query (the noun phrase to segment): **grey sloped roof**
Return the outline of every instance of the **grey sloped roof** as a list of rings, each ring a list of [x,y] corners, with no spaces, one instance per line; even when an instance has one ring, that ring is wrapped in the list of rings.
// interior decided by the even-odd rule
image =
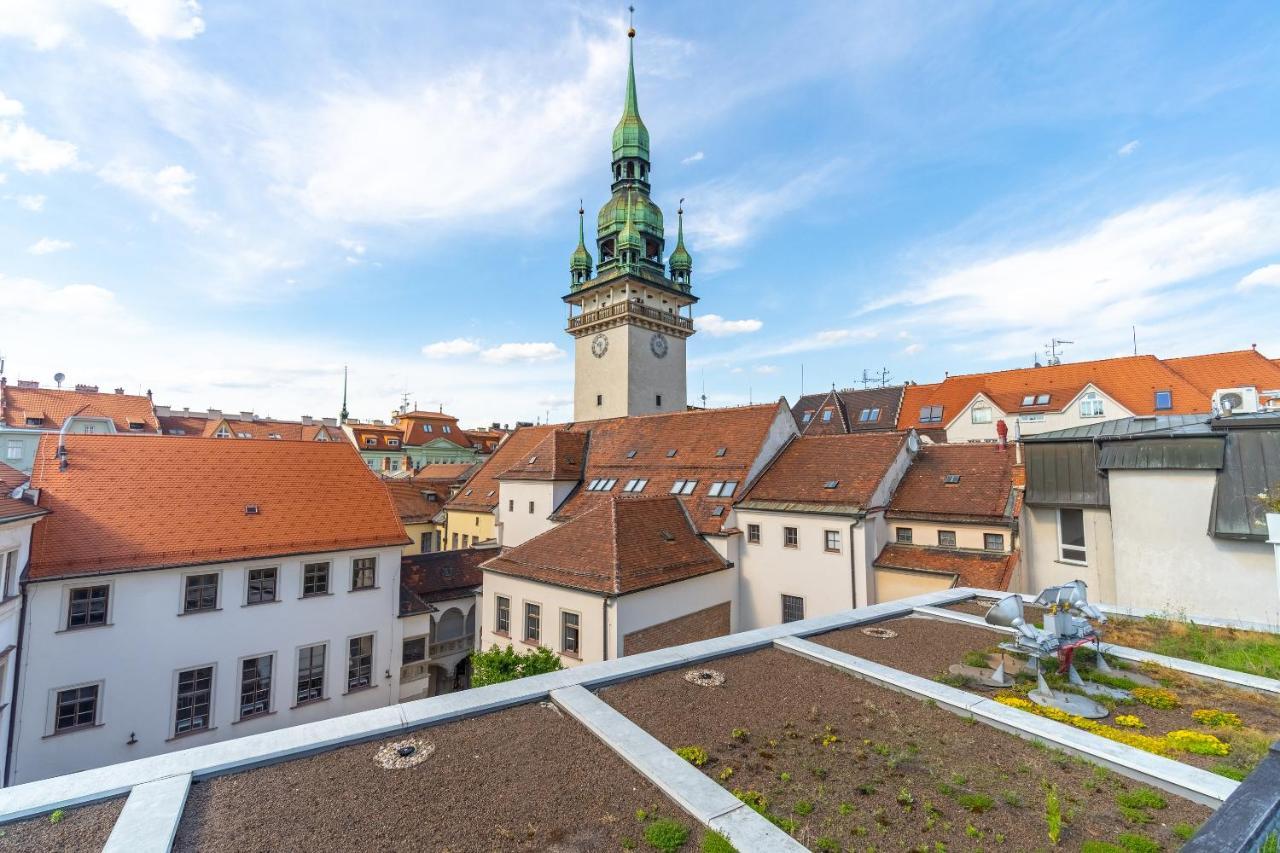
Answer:
[[[1230,430],[1227,437],[1223,467],[1218,477],[1209,528],[1212,534],[1219,537],[1249,539],[1262,541],[1266,539],[1265,511],[1256,496],[1280,481],[1280,428],[1274,429],[1248,429]]]
[[[1161,433],[1180,436],[1211,435],[1211,414],[1192,414],[1186,415],[1149,416],[1130,417],[1096,422],[1087,425],[1068,428],[1022,437],[1024,443],[1038,442],[1085,441],[1112,439],[1140,436],[1146,437]]]
[[[1220,470],[1223,466],[1225,440],[1221,435],[1202,437],[1155,437],[1138,441],[1112,441],[1101,444],[1096,467],[1103,470],[1135,470],[1154,469],[1177,470]]]

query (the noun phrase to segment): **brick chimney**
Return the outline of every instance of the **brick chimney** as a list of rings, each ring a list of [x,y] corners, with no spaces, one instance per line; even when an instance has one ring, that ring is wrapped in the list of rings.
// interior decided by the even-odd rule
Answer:
[[[99,387],[95,385],[77,384],[74,391],[86,393],[96,393],[99,391]]]

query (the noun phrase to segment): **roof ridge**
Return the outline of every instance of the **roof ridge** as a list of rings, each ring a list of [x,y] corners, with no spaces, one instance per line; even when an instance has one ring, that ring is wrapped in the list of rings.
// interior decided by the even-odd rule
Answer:
[[[1021,371],[1046,371],[1055,369],[1089,365],[1106,362],[1127,361],[1153,361],[1163,364],[1162,360],[1153,354],[1145,353],[1136,355],[1118,356],[1074,362],[1069,362],[1051,365],[1015,367],[961,374],[949,374],[938,382],[925,384],[939,385],[954,379],[965,379],[1011,373]]]

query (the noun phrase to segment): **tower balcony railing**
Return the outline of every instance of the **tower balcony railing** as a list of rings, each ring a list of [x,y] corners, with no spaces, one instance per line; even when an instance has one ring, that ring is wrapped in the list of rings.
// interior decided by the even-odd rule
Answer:
[[[605,320],[626,315],[636,316],[664,323],[692,332],[693,328],[693,320],[673,312],[656,309],[631,300],[627,300],[578,315],[570,317],[568,327],[570,331]]]

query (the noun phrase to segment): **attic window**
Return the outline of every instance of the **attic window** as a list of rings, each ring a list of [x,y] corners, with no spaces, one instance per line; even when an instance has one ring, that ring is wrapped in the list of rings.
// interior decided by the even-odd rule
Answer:
[[[592,480],[587,487],[587,491],[610,491],[616,484],[616,478],[602,478]]]
[[[390,438],[387,441],[388,445],[392,447],[398,447],[400,444],[400,439]]]
[[[473,493],[473,489],[470,488],[466,490],[465,495],[466,496],[471,496]]]
[[[721,517],[723,514],[725,508],[722,506],[716,506],[712,511],[711,515],[714,517]]]
[[[949,485],[954,485],[959,483],[962,475],[956,474],[947,474],[944,479],[944,484]]]
[[[376,437],[366,437],[365,442],[366,446],[373,447],[371,446],[376,446],[377,441]],[[220,430],[216,437],[228,437],[222,434],[223,430]]]
[[[260,514],[260,509],[259,505],[255,504],[249,504],[245,506],[245,515],[255,515]]]
[[[737,485],[737,481],[726,481],[722,482],[713,482],[708,489],[708,497],[732,497]]]
[[[697,485],[698,480],[676,480],[671,489],[669,494],[692,495]]]
[[[1022,398],[1021,405],[1026,406],[1032,405],[1035,399],[1035,395],[1027,395]]]
[[[717,457],[724,457],[728,448],[722,447],[716,450],[715,455]]]
[[[942,406],[931,405],[922,407],[920,411],[920,423],[941,423],[944,410]]]
[[[858,419],[860,423],[875,422],[879,420],[880,414],[880,408],[863,408],[860,413]]]
[[[493,497],[495,494],[495,490],[489,490],[486,495],[486,497]]]
[[[269,433],[269,439],[276,440],[282,440],[282,434],[275,432],[271,432],[273,433]]]
[[[674,458],[677,454],[677,449],[673,448],[667,451],[666,456],[669,458]]]
[[[823,488],[826,489],[833,489],[837,488],[839,484],[839,480],[829,480],[824,483]]]
[[[251,433],[246,431],[237,432],[237,437],[244,439],[248,439],[253,437]]]
[[[141,431],[145,428],[145,424],[141,422],[133,421],[128,421],[128,429],[132,431]]]
[[[671,533],[667,531],[661,531],[660,535],[664,541],[670,542],[674,542],[676,537]]]
[[[1172,392],[1168,390],[1155,391],[1155,409],[1158,411],[1172,409]]]
[[[169,435],[186,435],[185,429],[177,428],[179,429],[173,429],[169,430]]]
[[[1050,401],[1050,394],[1041,394],[1036,397],[1036,405],[1047,405]]]
[[[532,455],[529,459],[527,464],[532,465],[536,463],[537,459],[537,455]]]
[[[808,410],[804,412],[802,419],[803,423],[807,424],[812,420],[813,414],[813,410]]]
[[[822,413],[822,420],[824,423],[830,421],[832,417],[833,411],[831,408],[825,408]]]
[[[643,491],[648,482],[648,479],[630,479],[624,486],[623,491],[630,493],[637,493]]]
[[[42,426],[44,422],[44,417],[25,417],[25,426]]]
[[[637,454],[637,450],[631,449],[626,454],[626,458],[630,459],[635,457]]]

